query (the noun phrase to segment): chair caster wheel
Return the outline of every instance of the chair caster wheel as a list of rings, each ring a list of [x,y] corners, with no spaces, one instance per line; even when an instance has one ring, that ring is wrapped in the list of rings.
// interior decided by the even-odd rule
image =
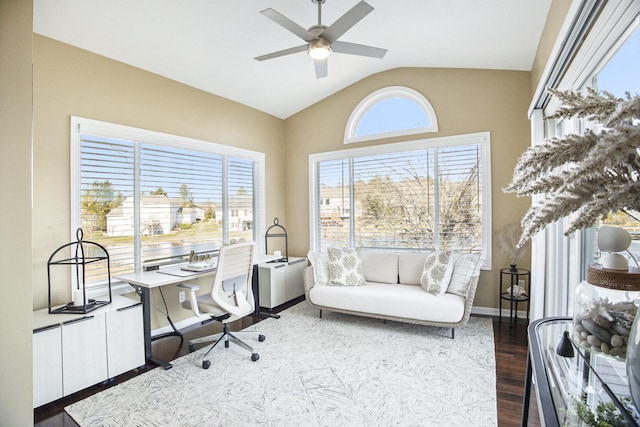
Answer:
[[[229,341],[225,341],[225,342],[224,345],[225,343],[225,348],[229,348]]]
[[[209,360],[204,360],[202,363],[203,370],[204,369],[208,369],[210,367],[211,363]]]
[[[196,344],[189,344],[188,347],[189,352],[194,352],[196,350],[195,345]]]
[[[255,361],[259,360],[259,354],[255,353],[252,353],[251,358],[251,360],[255,362]]]
[[[265,336],[260,334],[258,337],[258,341],[261,342],[265,341],[266,337]]]

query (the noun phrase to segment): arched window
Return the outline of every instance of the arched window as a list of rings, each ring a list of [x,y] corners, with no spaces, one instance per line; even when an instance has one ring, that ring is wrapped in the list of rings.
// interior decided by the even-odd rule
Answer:
[[[353,111],[347,124],[344,141],[345,144],[368,140],[425,133],[438,131],[436,115],[429,101],[420,93],[410,88],[399,86],[393,86],[380,89],[374,92],[361,101]]]

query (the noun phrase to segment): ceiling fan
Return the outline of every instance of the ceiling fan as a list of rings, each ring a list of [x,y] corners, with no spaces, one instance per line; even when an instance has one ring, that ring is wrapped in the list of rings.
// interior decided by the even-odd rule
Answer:
[[[322,4],[326,0],[310,0],[318,6],[318,24],[305,29],[288,18],[273,9],[269,8],[259,12],[304,40],[307,44],[274,52],[256,57],[256,60],[261,61],[304,51],[306,50],[314,62],[316,78],[322,78],[327,76],[327,68],[328,56],[333,52],[377,58],[383,58],[388,50],[369,46],[336,40],[373,10],[375,9],[365,1],[361,1],[343,15],[330,26],[322,25],[321,18]]]

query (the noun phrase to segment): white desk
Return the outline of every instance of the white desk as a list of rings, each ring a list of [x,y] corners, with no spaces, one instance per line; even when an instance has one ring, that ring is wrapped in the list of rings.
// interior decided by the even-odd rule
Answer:
[[[145,354],[146,359],[167,369],[172,368],[171,364],[153,356],[151,346],[152,340],[161,337],[172,335],[182,336],[174,326],[170,319],[168,319],[172,327],[176,333],[163,334],[156,337],[151,337],[151,311],[150,290],[154,288],[170,285],[176,285],[185,281],[199,278],[214,275],[216,270],[214,269],[201,272],[193,272],[190,274],[184,272],[179,275],[166,274],[162,271],[170,270],[180,266],[175,264],[166,267],[162,270],[146,271],[132,273],[114,276],[114,279],[128,283],[136,289],[142,303],[143,315]],[[258,285],[258,273],[257,269],[259,264],[277,260],[281,258],[273,255],[254,255],[252,284],[254,294],[255,308],[254,316],[268,316],[270,315],[260,313]]]

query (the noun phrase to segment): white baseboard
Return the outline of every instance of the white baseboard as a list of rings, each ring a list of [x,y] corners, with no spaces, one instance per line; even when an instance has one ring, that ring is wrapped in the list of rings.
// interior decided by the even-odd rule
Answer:
[[[495,317],[499,316],[500,312],[499,308],[487,307],[477,307],[473,306],[471,312],[473,314],[491,316],[495,316]],[[527,312],[522,310],[517,310],[517,318],[527,318]],[[509,319],[510,313],[508,308],[502,308],[502,317],[507,317]]]

